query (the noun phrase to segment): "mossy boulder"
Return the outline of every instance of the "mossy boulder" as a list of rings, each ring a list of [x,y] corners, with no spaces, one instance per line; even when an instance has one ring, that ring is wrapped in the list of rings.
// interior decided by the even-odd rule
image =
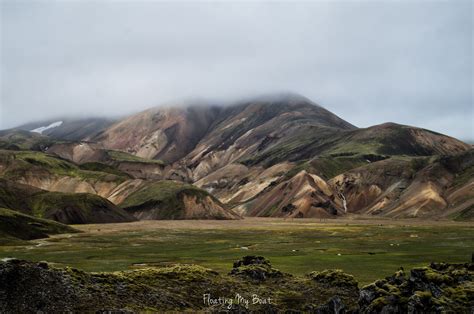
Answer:
[[[240,260],[236,261],[230,274],[234,276],[245,278],[260,282],[272,278],[281,278],[285,276],[281,271],[273,268],[268,260],[261,256],[245,256]],[[290,276],[288,274],[285,275]]]
[[[324,270],[320,272],[312,272],[308,275],[311,279],[319,283],[329,285],[336,286],[340,286],[357,287],[358,285],[357,281],[355,280],[353,276],[346,273],[339,269],[327,269],[329,270]]]

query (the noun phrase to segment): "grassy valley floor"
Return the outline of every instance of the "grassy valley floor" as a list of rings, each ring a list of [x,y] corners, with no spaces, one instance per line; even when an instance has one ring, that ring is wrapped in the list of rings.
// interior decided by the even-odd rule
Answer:
[[[57,235],[47,239],[28,241],[19,241],[0,246],[0,258],[12,257],[34,261],[46,261],[62,266],[69,266],[92,272],[113,271],[181,263],[201,265],[223,273],[227,273],[232,262],[246,255],[261,255],[271,260],[274,267],[282,271],[298,275],[320,270],[337,268],[354,275],[356,280],[363,285],[392,274],[401,266],[407,269],[425,265],[433,261],[457,263],[470,261],[474,248],[474,226],[470,223],[457,223],[449,221],[428,222],[416,220],[346,219],[331,220],[307,219],[248,218],[237,221],[142,221],[130,223],[91,225],[76,225],[72,227],[85,232],[76,234]]]

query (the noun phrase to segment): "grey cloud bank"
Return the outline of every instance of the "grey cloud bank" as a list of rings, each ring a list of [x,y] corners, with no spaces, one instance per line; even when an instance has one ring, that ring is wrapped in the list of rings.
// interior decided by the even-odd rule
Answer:
[[[358,126],[363,127],[388,121],[423,127],[463,139],[474,139],[473,86],[473,9],[471,1],[404,1],[258,2],[209,2],[29,1],[5,1],[1,1],[1,85],[0,130],[33,120],[62,116],[114,116],[127,114],[164,103],[194,97],[207,98],[225,101],[269,92],[290,91],[302,94]]]

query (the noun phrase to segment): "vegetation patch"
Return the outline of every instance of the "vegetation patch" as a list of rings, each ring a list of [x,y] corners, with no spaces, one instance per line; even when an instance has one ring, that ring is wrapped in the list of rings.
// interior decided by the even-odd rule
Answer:
[[[164,267],[149,268],[109,273],[88,273],[72,268],[57,268],[45,262],[34,263],[16,259],[0,262],[0,289],[5,297],[0,299],[0,307],[8,312],[61,311],[77,311],[81,312],[102,311],[194,311],[217,312],[225,311],[254,312],[277,312],[281,311],[327,313],[336,313],[342,309],[348,312],[370,313],[375,312],[409,312],[412,308],[418,312],[450,312],[461,313],[468,312],[472,305],[469,296],[473,290],[462,281],[454,280],[448,285],[441,286],[427,278],[420,278],[412,275],[408,278],[395,275],[376,282],[359,290],[356,282],[340,284],[339,278],[349,279],[350,275],[339,272],[329,271],[324,274],[315,275],[319,280],[285,274],[273,269],[269,262],[237,266],[228,274],[220,274],[210,269],[194,265],[175,265]],[[455,270],[468,273],[472,285],[472,264],[455,265],[447,264],[448,268],[443,271],[430,267],[434,271],[449,275]],[[252,266],[258,271],[265,270],[265,274],[279,274],[275,276],[255,279],[252,273],[241,274],[238,269],[245,270]],[[330,281],[318,282],[322,278],[330,278]],[[242,259],[256,258],[254,256],[247,256]],[[453,291],[457,292],[458,296],[453,295]],[[49,293],[39,293],[45,290]]]
[[[49,244],[30,249],[28,245],[13,247],[0,247],[0,258],[13,256],[34,261],[46,260],[65,266],[70,266],[89,271],[112,271],[125,270],[136,265],[159,265],[179,263],[196,264],[222,272],[228,272],[230,265],[244,254],[267,257],[275,268],[281,271],[302,276],[311,272],[327,269],[341,269],[346,273],[352,274],[358,282],[364,285],[391,274],[401,266],[406,269],[415,268],[440,259],[454,263],[470,261],[474,242],[474,228],[465,224],[418,225],[412,220],[402,224],[390,225],[389,221],[379,220],[370,224],[356,221],[338,224],[310,219],[298,219],[292,220],[257,218],[247,218],[243,220],[213,221],[156,221],[138,222],[133,224],[81,225],[75,226],[86,233],[74,237],[46,240]],[[366,252],[378,252],[372,256]]]
[[[107,171],[97,171],[83,170],[78,166],[71,162],[53,155],[40,152],[26,151],[11,152],[7,151],[0,151],[0,155],[4,155],[1,159],[6,167],[3,177],[7,179],[15,179],[30,174],[35,173],[39,175],[43,175],[47,174],[51,175],[75,177],[83,180],[102,181],[108,181],[121,183],[129,178],[129,176],[113,174]]]
[[[118,162],[127,162],[142,163],[155,164],[164,165],[164,162],[160,160],[142,158],[125,152],[113,150],[107,150],[106,152],[110,160]]]
[[[346,274],[342,270],[338,269],[328,269],[321,272],[311,272],[308,276],[313,280],[319,283],[324,284],[335,286],[346,286],[353,287],[351,286],[357,287],[358,283],[357,282],[352,275]]]
[[[85,170],[97,172],[109,173],[117,176],[131,178],[133,177],[124,172],[119,170],[113,166],[98,162],[90,162],[79,165],[80,169]]]
[[[68,224],[99,223],[130,221],[135,221],[133,217],[107,200],[97,195],[86,193],[72,193],[52,192],[46,191],[29,186],[8,181],[0,178],[0,206],[21,212],[41,218],[46,218]]]
[[[170,180],[163,180],[149,183],[144,187],[130,194],[120,205],[123,208],[132,213],[148,211],[146,215],[155,219],[183,219],[185,213],[186,205],[184,201],[184,197],[194,197],[198,203],[203,202],[205,198],[209,198],[219,206],[223,206],[217,199],[204,190],[192,185]],[[212,217],[219,218],[218,212]]]

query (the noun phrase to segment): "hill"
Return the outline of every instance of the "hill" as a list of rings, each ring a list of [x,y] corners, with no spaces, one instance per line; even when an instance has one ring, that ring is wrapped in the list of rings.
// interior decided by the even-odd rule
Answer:
[[[27,131],[9,129],[11,130],[4,130],[0,131],[0,149],[11,150],[27,150],[42,151],[46,149],[54,143],[55,143],[55,140],[41,134]]]
[[[50,235],[66,233],[75,233],[79,231],[68,226],[57,222],[45,219],[42,219],[28,215],[23,214],[19,212],[0,207],[0,244],[12,244],[12,239],[29,240],[42,238],[46,238]]]
[[[140,220],[159,219],[239,219],[240,217],[230,210],[226,209],[224,205],[214,197],[207,192],[194,186],[173,181],[160,181],[147,184],[138,190],[130,194],[120,205],[127,211],[131,213]]]
[[[35,217],[53,220],[67,224],[102,223],[125,222],[134,221],[135,219],[127,213],[107,200],[96,195],[85,193],[71,193],[49,192],[30,186],[0,179],[0,207],[18,211]]]

